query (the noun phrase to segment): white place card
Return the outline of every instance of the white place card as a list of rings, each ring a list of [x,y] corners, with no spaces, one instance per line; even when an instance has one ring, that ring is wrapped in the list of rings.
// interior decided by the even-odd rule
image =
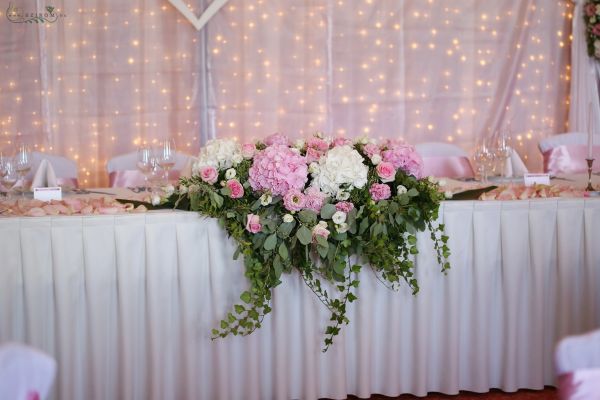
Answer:
[[[43,188],[33,188],[34,199],[47,202],[53,200],[58,200],[58,201],[62,200],[62,191],[61,187],[47,187]]]
[[[524,174],[524,182],[525,186],[532,186],[537,184],[546,185],[550,185],[550,174],[546,173],[526,173],[528,174]]]

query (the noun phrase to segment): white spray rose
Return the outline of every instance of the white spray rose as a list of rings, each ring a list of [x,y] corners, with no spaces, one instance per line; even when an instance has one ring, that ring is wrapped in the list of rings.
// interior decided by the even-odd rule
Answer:
[[[371,163],[372,161],[373,165],[377,165],[381,163],[382,159],[381,155],[377,154],[374,154],[371,158]]]
[[[343,223],[337,225],[336,228],[337,232],[340,233],[344,233],[348,231],[349,227],[347,223],[343,222]]]

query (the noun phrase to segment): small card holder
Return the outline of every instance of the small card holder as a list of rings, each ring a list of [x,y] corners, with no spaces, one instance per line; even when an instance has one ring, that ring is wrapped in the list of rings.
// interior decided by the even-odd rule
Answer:
[[[62,200],[62,191],[61,187],[47,187],[43,188],[33,188],[34,199],[42,201],[48,202],[52,200],[58,200],[58,201]]]
[[[532,186],[537,184],[546,185],[550,185],[550,174],[546,173],[526,173],[528,174],[524,174],[524,182],[525,186]]]

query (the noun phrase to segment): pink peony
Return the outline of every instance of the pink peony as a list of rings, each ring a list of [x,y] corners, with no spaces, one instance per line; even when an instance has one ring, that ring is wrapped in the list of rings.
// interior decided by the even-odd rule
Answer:
[[[214,184],[217,181],[218,177],[218,173],[215,167],[211,166],[202,166],[200,169],[200,176],[203,181],[210,184]]]
[[[242,156],[246,159],[250,159],[254,156],[256,149],[255,145],[251,143],[247,143],[249,144],[244,144],[243,143],[241,153],[242,151]]]
[[[588,3],[585,7],[585,12],[588,17],[591,17],[595,15],[596,13],[596,5],[593,3]]]
[[[252,166],[249,171],[249,181],[254,191],[270,191],[273,196],[284,195],[291,189],[303,190],[308,178],[308,169],[304,158],[290,149],[289,147],[281,145],[272,145],[255,155]]]
[[[246,230],[254,234],[259,232],[262,230],[262,226],[260,223],[260,218],[258,215],[254,214],[249,214],[248,213],[247,218]]]
[[[378,201],[388,199],[391,195],[391,191],[390,187],[386,184],[374,184],[370,187],[369,192],[371,196],[371,197],[374,201]]]
[[[267,146],[276,145],[282,145],[289,146],[289,140],[286,136],[279,133],[275,133],[270,135],[265,138],[264,142]]]
[[[327,151],[329,149],[329,145],[328,142],[323,139],[316,137],[312,137],[307,140],[307,147],[310,148],[323,152]]]
[[[381,151],[378,145],[371,143],[367,143],[367,144],[363,146],[363,151],[370,159],[373,155],[377,154],[381,154]]]
[[[407,145],[394,145],[393,147],[383,151],[382,155],[383,161],[391,163],[394,168],[399,168],[408,174],[414,176],[418,179],[421,178],[423,166],[423,161],[422,159],[413,146]]]
[[[326,197],[327,199],[327,194],[323,193],[316,187],[310,187],[305,190],[306,200],[304,207],[319,213],[324,204]]]
[[[234,199],[240,198],[243,197],[244,193],[244,189],[241,183],[236,179],[227,180],[226,187],[230,189],[230,197]]]
[[[595,24],[592,29],[592,33],[597,36],[600,36],[600,23],[596,24]]]
[[[382,182],[390,182],[394,181],[396,173],[396,171],[394,167],[390,162],[384,162],[386,161],[379,163],[376,168],[376,171],[378,175]]]
[[[305,205],[306,201],[305,195],[296,189],[291,189],[284,195],[283,200],[285,208],[290,211],[299,211],[303,209]]]
[[[326,225],[322,224],[318,224],[313,228],[312,233],[313,239],[319,236],[323,237],[323,238],[327,239],[330,233],[330,231],[328,230]]]
[[[333,147],[348,145],[352,145],[352,141],[349,139],[342,137],[338,137],[333,141],[332,146]]]
[[[336,207],[336,211],[341,211],[347,214],[348,213],[353,209],[354,209],[354,207],[353,203],[345,201],[341,201],[343,202],[339,202],[334,206]]]
[[[324,155],[324,152],[322,152],[313,148],[307,148],[306,152],[306,156],[305,159],[307,164],[317,161]]]

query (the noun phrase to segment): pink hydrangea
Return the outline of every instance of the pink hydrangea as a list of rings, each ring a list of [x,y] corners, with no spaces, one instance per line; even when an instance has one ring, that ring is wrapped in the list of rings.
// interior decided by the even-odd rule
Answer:
[[[272,145],[255,155],[252,166],[249,171],[249,182],[254,191],[270,191],[273,196],[284,195],[291,189],[302,190],[308,179],[308,169],[304,158],[290,149],[289,147],[282,145]]]
[[[333,141],[332,146],[333,147],[348,145],[352,145],[352,141],[349,139],[342,137],[338,137]]]
[[[282,145],[289,146],[289,139],[284,135],[279,133],[275,133],[268,136],[264,139],[264,143],[268,146],[277,145]]]
[[[252,233],[257,233],[261,231],[262,230],[262,226],[260,223],[260,219],[259,215],[253,214],[249,214],[248,213],[247,218],[246,230]]]
[[[287,210],[292,211],[299,211],[303,209],[305,205],[306,201],[306,197],[303,193],[296,189],[291,189],[284,195],[283,200],[284,205]]]
[[[202,166],[199,171],[200,175],[200,178],[205,182],[210,184],[214,184],[217,181],[218,177],[218,173],[215,167],[211,166]]]
[[[326,197],[327,199],[327,194],[323,193],[316,187],[310,187],[305,190],[306,200],[304,207],[319,213],[324,204]]]
[[[377,154],[381,154],[381,151],[379,146],[375,144],[372,143],[368,143],[363,146],[363,150],[366,155],[370,158],[374,155]]]
[[[255,145],[251,143],[247,143],[242,145],[242,156],[246,159],[250,159],[254,156],[256,149]]]
[[[327,141],[318,137],[312,137],[307,140],[307,147],[310,148],[323,152],[327,151],[329,149],[329,145]]]
[[[345,201],[340,201],[342,202],[339,202],[335,205],[336,209],[336,211],[341,211],[347,214],[353,209],[354,209],[354,207],[353,203]]]
[[[421,157],[413,146],[402,144],[404,145],[395,145],[387,150],[383,151],[382,154],[383,161],[391,163],[395,168],[399,168],[408,174],[414,176],[418,179],[422,177],[423,161]]]
[[[371,196],[371,197],[374,201],[378,201],[387,199],[392,196],[391,195],[391,191],[390,187],[386,184],[379,184],[375,183],[370,187],[369,192]]]
[[[243,197],[244,193],[244,189],[241,183],[236,179],[232,179],[227,181],[226,186],[230,191],[230,197],[234,199],[240,198]]]

